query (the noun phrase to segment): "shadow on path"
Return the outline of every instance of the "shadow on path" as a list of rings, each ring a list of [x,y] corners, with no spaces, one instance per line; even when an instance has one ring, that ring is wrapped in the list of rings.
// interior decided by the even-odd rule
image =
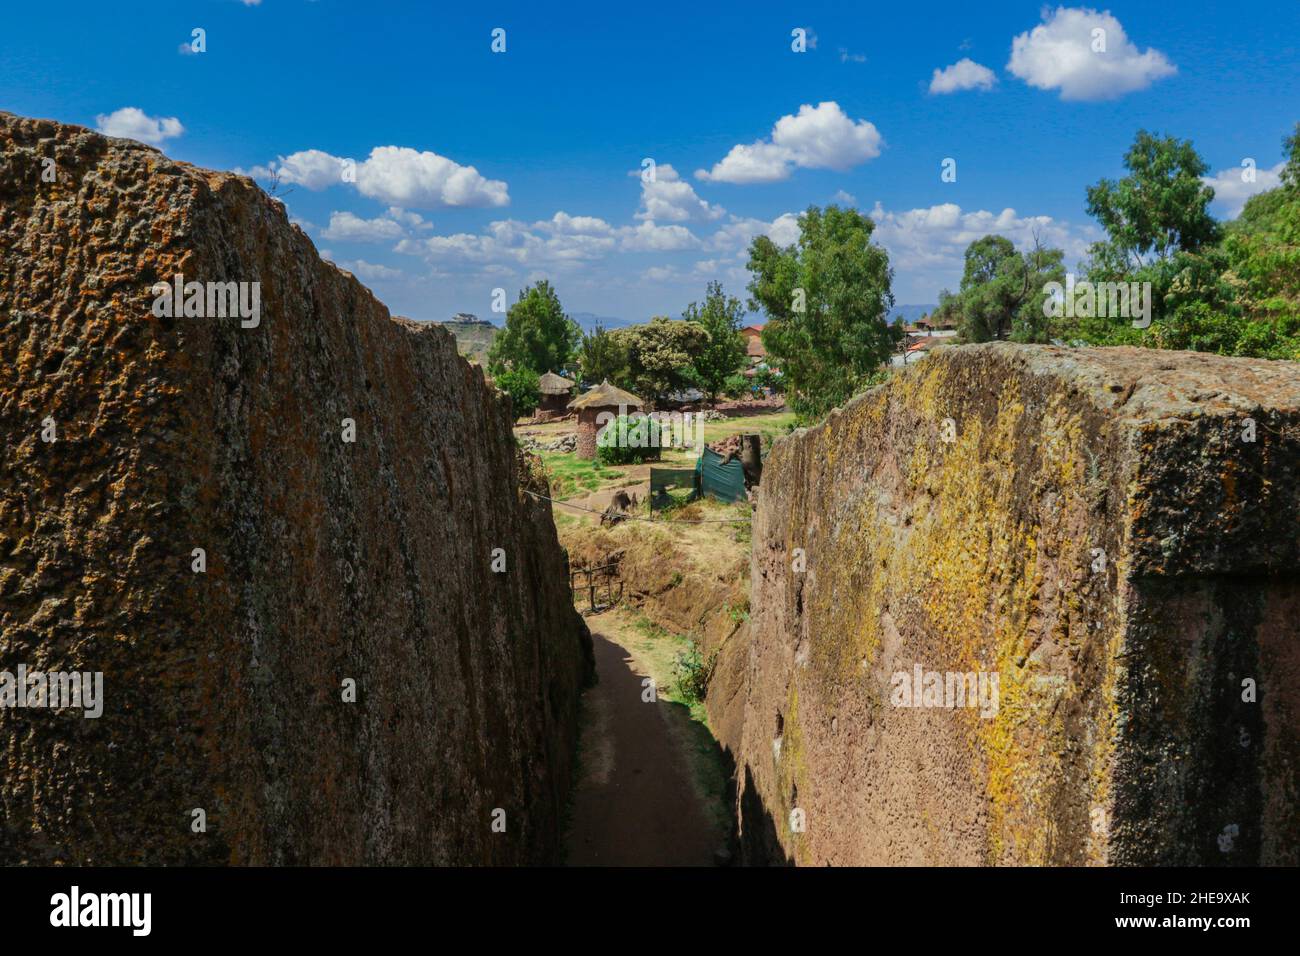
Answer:
[[[683,734],[673,732],[670,721],[689,720],[687,707],[661,699],[653,703],[643,702],[644,679],[631,655],[622,646],[593,630],[597,683],[585,692],[581,751],[581,777],[574,792],[567,838],[568,865],[639,866],[713,866],[715,852],[725,843],[710,819],[692,782],[690,759],[681,742]]]

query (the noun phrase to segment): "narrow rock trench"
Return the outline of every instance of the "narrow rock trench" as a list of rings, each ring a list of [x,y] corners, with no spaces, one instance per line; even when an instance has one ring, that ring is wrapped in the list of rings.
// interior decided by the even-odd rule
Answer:
[[[581,866],[710,866],[729,861],[730,823],[719,747],[701,724],[692,720],[687,706],[664,698],[661,688],[651,701],[646,682],[651,669],[636,657],[630,630],[615,620],[603,621],[591,620],[597,679],[584,695],[578,778],[572,798],[566,845],[566,863]]]

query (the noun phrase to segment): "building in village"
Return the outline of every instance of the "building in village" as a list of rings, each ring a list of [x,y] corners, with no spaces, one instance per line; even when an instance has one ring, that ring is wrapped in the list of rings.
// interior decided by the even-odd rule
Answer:
[[[536,411],[535,419],[543,421],[562,418],[569,414],[568,406],[571,398],[575,382],[549,371],[539,378],[540,401]]]
[[[596,445],[598,429],[619,415],[641,410],[644,404],[638,397],[611,384],[606,381],[570,402],[567,407],[578,415],[576,457],[591,459],[596,457]],[[602,417],[600,413],[609,413]]]

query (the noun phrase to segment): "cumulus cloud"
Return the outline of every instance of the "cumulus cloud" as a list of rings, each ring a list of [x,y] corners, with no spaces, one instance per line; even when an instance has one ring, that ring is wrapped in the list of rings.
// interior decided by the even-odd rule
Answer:
[[[672,165],[665,163],[656,165],[653,182],[642,178],[641,189],[641,205],[635,217],[639,219],[675,222],[716,220],[725,214],[725,210],[701,199],[690,184],[682,179]],[[642,170],[631,170],[628,175],[642,177]]]
[[[797,114],[783,116],[774,124],[770,138],[747,145],[738,144],[710,170],[696,170],[695,177],[700,180],[743,184],[781,181],[788,178],[794,168],[825,168],[842,171],[867,161],[879,155],[882,138],[875,126],[867,120],[852,121],[834,101],[826,101],[815,106],[803,104]]]
[[[357,188],[363,195],[405,207],[415,208],[505,206],[509,202],[507,186],[503,181],[486,179],[472,166],[464,166],[430,151],[418,151],[407,147],[383,146],[372,149],[369,158],[357,167]]]
[[[563,235],[610,235],[613,231],[613,227],[606,221],[598,217],[584,216],[572,216],[562,211],[557,211],[551,219],[536,223],[535,228]]]
[[[707,244],[710,249],[721,251],[732,250],[743,256],[755,236],[764,235],[769,237],[779,246],[783,247],[793,244],[799,238],[798,216],[793,213],[785,213],[770,221],[752,218],[731,217],[728,223],[719,228],[710,238]]]
[[[296,152],[264,166],[256,167],[249,173],[257,178],[271,178],[277,175],[282,182],[317,191],[339,183],[352,182],[362,195],[404,208],[497,207],[510,203],[506,182],[484,178],[473,166],[464,166],[433,152],[395,146],[374,147],[368,158],[361,163],[314,149]]]
[[[177,117],[150,117],[137,107],[124,107],[109,114],[100,114],[95,117],[98,131],[106,135],[132,139],[153,145],[158,145],[166,140],[180,136],[185,129]]]
[[[1281,186],[1281,174],[1285,166],[1285,162],[1280,162],[1271,169],[1254,169],[1254,182],[1247,181],[1244,177],[1246,170],[1242,167],[1229,168],[1218,172],[1213,176],[1203,177],[1203,182],[1215,189],[1215,199],[1213,205],[1217,206],[1225,217],[1230,219],[1238,217],[1250,196]]]
[[[1030,31],[1014,37],[1007,70],[1030,85],[1042,89],[1058,89],[1062,100],[1106,100],[1146,88],[1155,81],[1176,73],[1176,67],[1160,52],[1152,48],[1143,52],[1128,38],[1122,25],[1112,14],[1085,8],[1057,8],[1053,11],[1044,10],[1044,22]]]
[[[1032,248],[1035,231],[1044,246],[1063,248],[1067,265],[1071,266],[1083,258],[1090,243],[1100,237],[1094,226],[1080,228],[1046,215],[1020,216],[1010,207],[996,213],[988,210],[963,211],[957,204],[949,203],[897,212],[887,211],[877,202],[870,216],[877,225],[872,238],[888,251],[891,263],[899,277],[897,294],[906,296],[899,301],[935,296],[943,286],[956,291],[962,275],[966,246],[989,233],[1005,236],[1022,249]]]
[[[406,228],[399,222],[391,218],[381,217],[367,220],[346,211],[331,212],[329,224],[321,233],[322,238],[339,241],[370,242],[388,241],[403,238],[406,234]]]
[[[956,63],[941,70],[935,68],[929,88],[931,94],[947,94],[965,90],[990,90],[996,83],[996,77],[992,70],[967,58],[963,58]]]
[[[621,248],[627,251],[642,252],[646,251],[667,252],[691,248],[699,244],[699,240],[686,228],[678,225],[658,225],[651,220],[646,220],[634,227],[625,227],[620,230]]]
[[[383,265],[370,263],[364,260],[357,260],[353,261],[337,263],[343,268],[364,279],[371,280],[394,280],[402,278],[406,275],[400,270]]]
[[[278,177],[280,183],[287,185],[299,185],[310,190],[319,191],[344,181],[345,171],[349,168],[347,161],[320,150],[312,149],[293,153],[263,166],[255,166],[247,173],[257,179],[270,179]]]
[[[503,266],[528,267],[555,267],[598,259],[620,247],[620,232],[598,217],[573,216],[561,211],[551,218],[530,224],[516,220],[493,221],[482,234],[464,233],[403,239],[394,246],[396,252],[420,256],[431,262],[476,265],[484,269]]]

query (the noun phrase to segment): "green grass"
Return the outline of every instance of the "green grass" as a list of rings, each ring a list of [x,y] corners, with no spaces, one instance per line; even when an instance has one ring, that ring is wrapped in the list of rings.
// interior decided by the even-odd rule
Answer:
[[[601,465],[595,460],[578,458],[573,453],[557,452],[540,452],[549,478],[553,497],[562,500],[578,495],[596,491],[615,484],[624,477],[625,470]]]
[[[706,809],[721,834],[729,832],[731,825],[731,808],[726,804],[727,772],[721,749],[710,728],[703,700],[690,693],[683,694],[677,683],[682,661],[699,655],[695,644],[690,638],[675,634],[654,623],[642,613],[635,612],[634,628],[643,636],[634,642],[635,652],[655,680],[656,692],[659,698],[686,709],[689,720],[685,722],[687,735],[685,739],[692,771],[693,785],[704,800]]]

